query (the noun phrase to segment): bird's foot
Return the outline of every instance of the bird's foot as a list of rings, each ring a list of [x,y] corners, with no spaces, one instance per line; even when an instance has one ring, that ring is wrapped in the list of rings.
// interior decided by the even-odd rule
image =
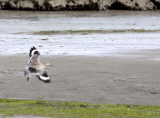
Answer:
[[[30,78],[27,78],[27,83],[29,79]]]

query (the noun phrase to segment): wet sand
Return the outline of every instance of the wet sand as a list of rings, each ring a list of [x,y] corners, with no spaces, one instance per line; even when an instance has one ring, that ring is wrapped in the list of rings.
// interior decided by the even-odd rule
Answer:
[[[42,62],[46,60],[53,65],[46,68],[46,72],[47,71],[51,79],[51,83],[47,84],[40,81],[35,77],[34,77],[27,82],[26,78],[23,76],[23,72],[24,66],[27,62],[28,57],[25,55],[0,56],[0,98],[6,98],[29,99],[40,99],[49,100],[72,101],[87,102],[96,103],[119,104],[132,104],[155,105],[160,105],[160,100],[159,102],[160,94],[160,75],[159,70],[160,66],[160,62],[157,57],[160,51],[149,51],[147,52],[140,52],[127,54],[126,56],[101,57],[89,56],[50,56],[46,57],[42,56],[41,59]]]

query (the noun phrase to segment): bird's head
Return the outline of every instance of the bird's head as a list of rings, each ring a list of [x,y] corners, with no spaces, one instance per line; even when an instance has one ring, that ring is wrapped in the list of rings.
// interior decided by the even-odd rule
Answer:
[[[45,67],[51,64],[47,63],[49,62],[44,62],[46,63],[43,63],[44,68]]]

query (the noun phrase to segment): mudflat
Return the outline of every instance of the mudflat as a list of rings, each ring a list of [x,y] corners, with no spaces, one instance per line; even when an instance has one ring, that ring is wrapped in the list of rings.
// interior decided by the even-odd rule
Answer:
[[[45,56],[41,57],[41,62],[48,61],[52,66],[48,66],[46,69],[51,79],[51,83],[47,84],[40,81],[35,77],[32,77],[28,82],[23,72],[29,56],[24,55],[0,56],[0,98],[30,99],[58,100],[63,101],[75,101],[96,103],[119,104],[131,104],[154,105],[160,105],[160,100],[159,102],[160,94],[160,72],[159,74],[160,62],[157,57],[159,52],[152,51],[145,53],[136,53],[137,56],[130,54],[127,56],[110,56],[106,57],[86,56]]]

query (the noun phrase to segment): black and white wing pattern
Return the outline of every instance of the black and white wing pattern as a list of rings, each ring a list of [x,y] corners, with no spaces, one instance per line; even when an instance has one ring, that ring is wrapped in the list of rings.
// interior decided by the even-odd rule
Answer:
[[[25,68],[24,75],[27,76],[27,82],[31,77],[33,75],[39,75],[40,73],[34,68],[27,66]]]
[[[29,54],[29,58],[30,58],[34,55],[36,55],[34,54],[40,55],[39,51],[33,46],[30,50]]]
[[[38,79],[46,83],[50,83],[50,80],[48,75],[46,71],[44,71],[44,69],[46,65],[46,63],[42,64],[42,62],[41,64],[39,60],[40,58],[40,54],[38,50],[33,46],[33,48],[32,46],[29,53],[29,57],[28,64],[25,68],[24,75],[27,76],[27,81],[30,79],[32,75],[36,76]]]
[[[40,55],[39,51],[33,46],[30,50],[29,55],[29,57],[28,64],[32,63],[37,64],[39,63]]]
[[[46,71],[44,71],[43,74],[39,75],[37,75],[38,79],[46,83],[50,83],[50,80],[48,75]]]

